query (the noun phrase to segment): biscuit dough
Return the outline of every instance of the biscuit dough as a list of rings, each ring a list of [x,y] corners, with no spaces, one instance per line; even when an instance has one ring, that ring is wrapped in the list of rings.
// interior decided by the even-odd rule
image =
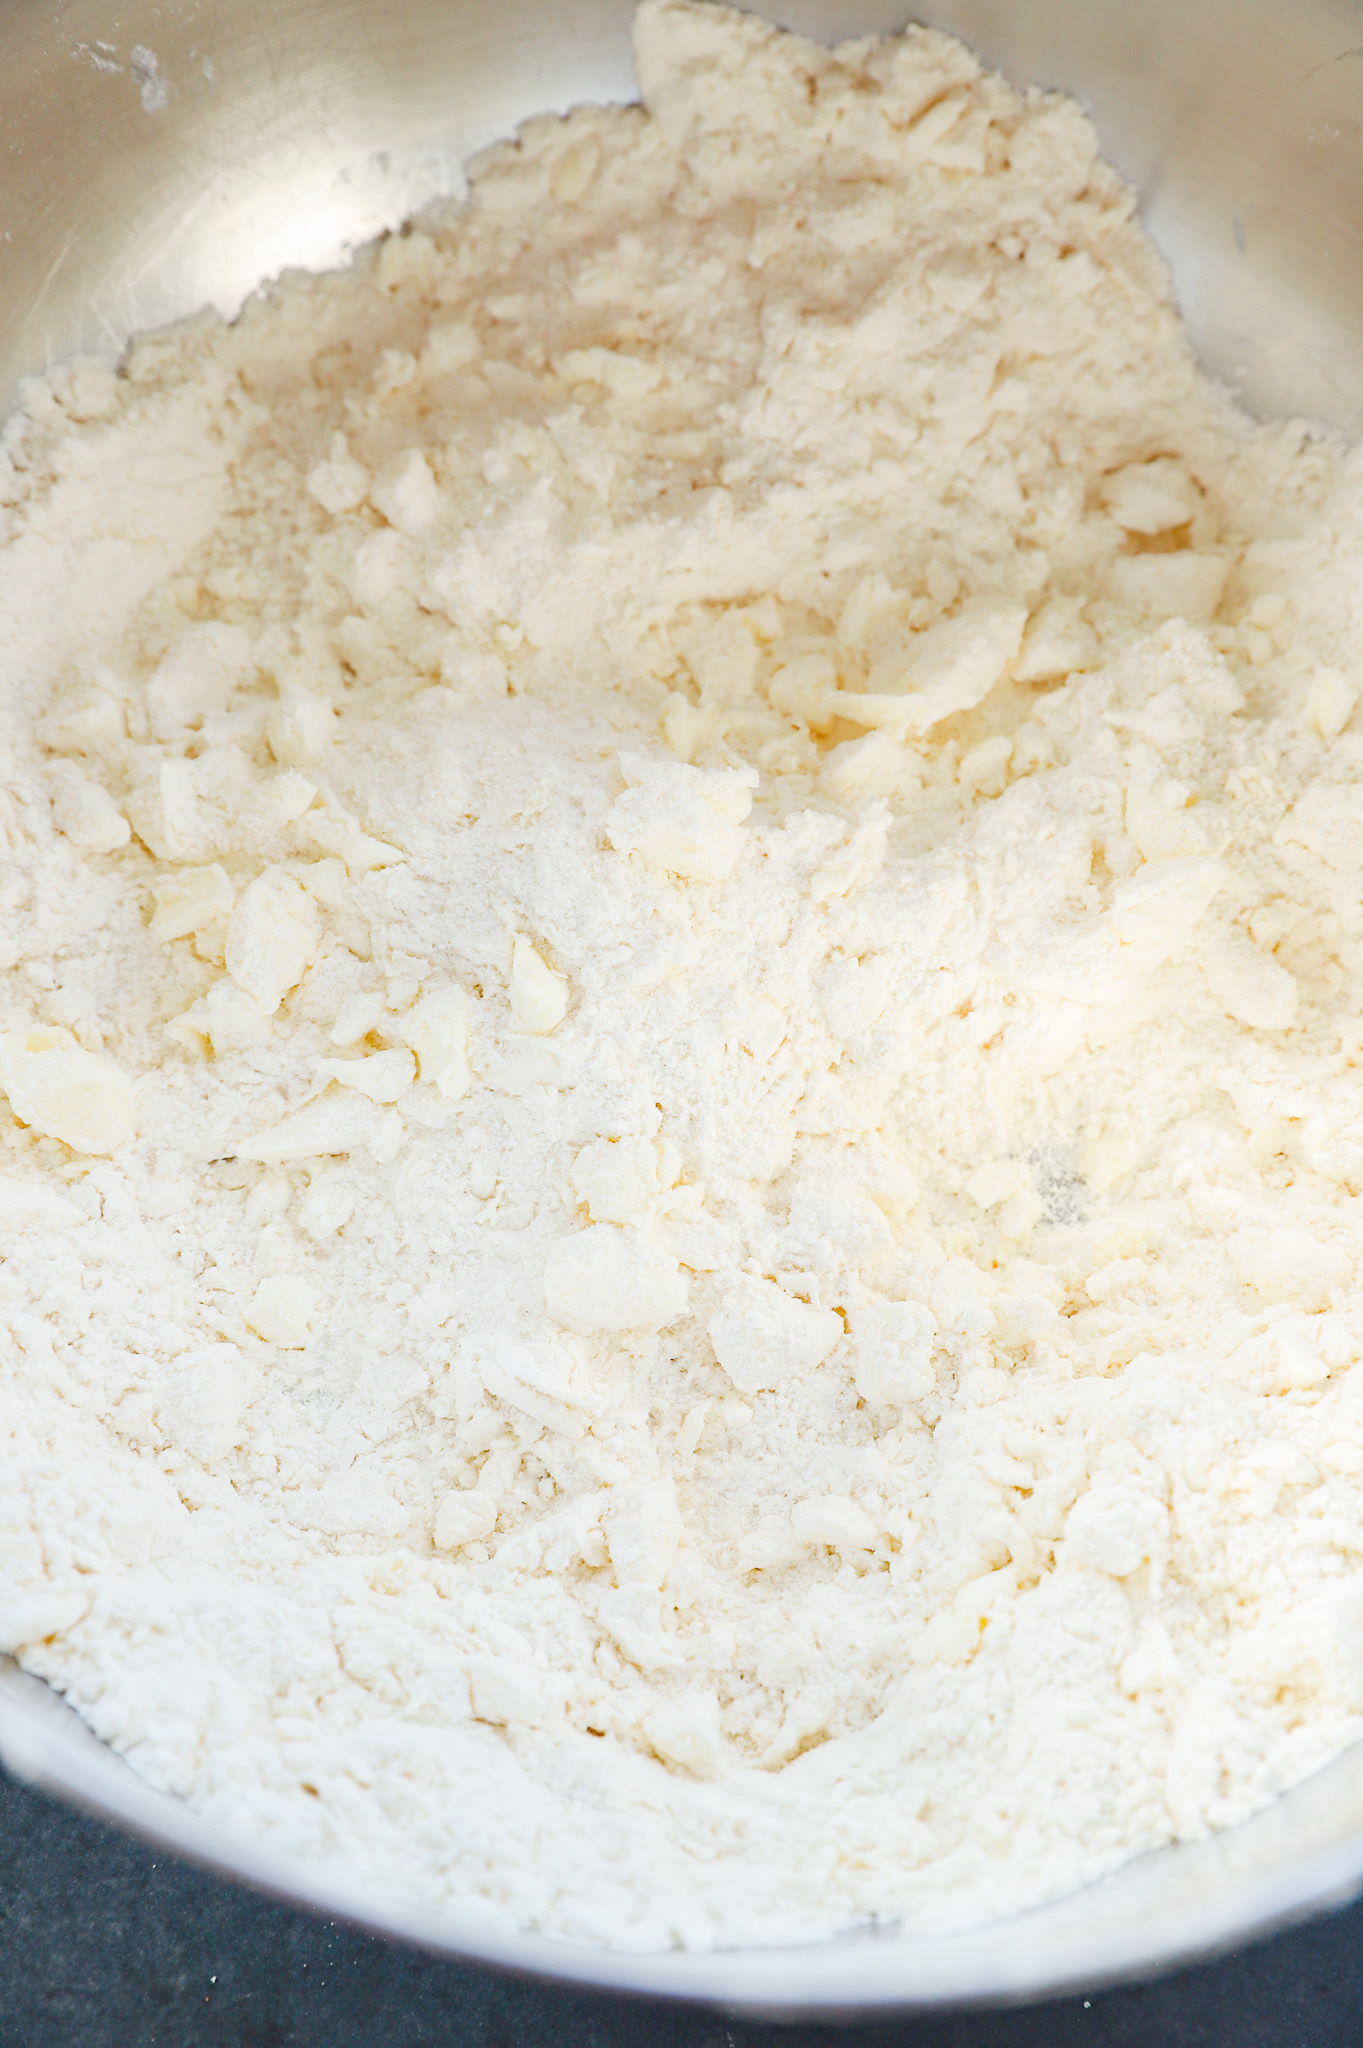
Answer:
[[[1056,1896],[1152,1845],[1234,1823],[1363,1734],[1363,891],[1363,485],[1356,462],[1304,425],[1254,425],[1192,361],[1157,257],[1077,106],[1009,86],[936,32],[824,49],[714,5],[645,0],[635,27],[643,105],[538,119],[472,167],[469,200],[364,253],[346,275],[283,280],[228,327],[208,316],[27,385],[0,464],[0,835],[0,1639],[155,1783],[286,1853],[486,1922],[635,1947],[812,1939],[867,1920],[955,1928]]]

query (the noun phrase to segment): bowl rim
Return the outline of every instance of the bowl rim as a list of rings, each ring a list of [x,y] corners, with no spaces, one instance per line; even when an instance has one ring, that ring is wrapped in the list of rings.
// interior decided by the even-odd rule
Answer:
[[[1036,2003],[1143,1979],[1237,1948],[1323,1911],[1344,1906],[1363,1892],[1363,1830],[1299,1856],[1266,1874],[1250,1873],[1171,1908],[1154,1921],[1120,1917],[1096,1935],[1079,1910],[1059,1937],[1045,1926],[1048,1905],[962,1934],[906,1942],[893,1930],[858,1930],[834,1940],[779,1947],[657,1951],[590,1947],[451,1910],[418,1906],[253,1842],[141,1779],[124,1759],[97,1738],[53,1689],[4,1658],[0,1670],[0,1762],[16,1778],[189,1863],[297,1909],[456,1962],[573,1989],[711,2008],[757,2020],[836,2020]],[[1154,1850],[1057,1903],[1062,1907],[1097,1897],[1124,1872],[1205,1847],[1236,1842],[1310,1786],[1329,1797],[1329,1780],[1348,1767],[1363,1776],[1362,1742],[1251,1818],[1203,1843]]]
[[[1238,1947],[1363,1893],[1363,1827],[1317,1846],[1297,1846],[1270,1869],[1240,1870],[1190,1903],[1175,1901],[1164,1912],[1086,1930],[1081,1910],[1048,1926],[1049,1906],[958,1936],[908,1942],[888,1931],[799,1946],[701,1951],[600,1949],[496,1925],[474,1913],[414,1906],[353,1879],[291,1859],[195,1812],[176,1796],[156,1790],[93,1736],[40,1680],[7,1681],[0,1658],[0,1759],[16,1777],[165,1851],[289,1906],[458,1962],[590,1992],[658,1999],[769,2019],[842,2019],[1028,2003],[1130,1982]],[[1327,1799],[1330,1776],[1348,1768],[1363,1785],[1362,1749],[1327,1766],[1307,1783]],[[1270,1808],[1216,1839],[1226,1843],[1268,1821]],[[1101,1880],[1074,1898],[1096,1897],[1111,1880]],[[767,15],[772,0],[740,0]],[[1363,1796],[1340,1808],[1363,1816]],[[1300,1786],[1274,1802],[1280,1808],[1305,1790]],[[1152,1852],[1152,1857],[1184,1855],[1181,1847]]]

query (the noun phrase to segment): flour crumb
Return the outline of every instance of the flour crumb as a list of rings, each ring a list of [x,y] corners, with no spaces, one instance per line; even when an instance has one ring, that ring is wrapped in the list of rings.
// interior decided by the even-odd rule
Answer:
[[[1363,1735],[1363,1235],[1363,735],[1363,465],[1306,424],[1256,425],[1198,371],[1127,190],[1073,102],[1011,87],[934,30],[823,48],[704,0],[644,0],[634,26],[643,105],[541,117],[472,165],[469,199],[360,255],[347,273],[271,285],[230,328],[208,315],[26,385],[0,457],[0,593],[7,713],[0,769],[0,1382],[5,1560],[0,1646],[54,1685],[147,1779],[261,1843],[422,1905],[630,1950],[812,1940],[872,1922],[931,1936],[1054,1899],[1150,1847],[1234,1824]],[[155,57],[131,53],[145,108],[167,103]]]

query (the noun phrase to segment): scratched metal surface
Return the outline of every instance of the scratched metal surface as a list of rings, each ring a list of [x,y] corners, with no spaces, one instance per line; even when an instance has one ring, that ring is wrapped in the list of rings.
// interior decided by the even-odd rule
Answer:
[[[445,0],[8,0],[0,10],[0,406],[19,375],[84,347],[116,351],[130,332],[213,304],[230,314],[257,283],[288,265],[323,265],[438,195],[458,190],[460,161],[530,112],[585,98],[631,98],[626,0],[499,0],[497,10]],[[1355,433],[1363,413],[1363,0],[919,0],[918,16],[965,35],[1011,75],[1076,89],[1091,105],[1110,153],[1137,182],[1205,360],[1264,414],[1307,411]],[[1363,1888],[1363,1749],[1231,1834],[1150,1857],[1073,1899],[998,1929],[929,1944],[885,1938],[713,1957],[600,1955],[527,1936],[498,1936],[280,1863],[148,1788],[82,1730],[56,1698],[0,1660],[0,1754],[13,1770],[168,1846],[302,1905],[434,1948],[568,1981],[702,1999],[747,2012],[855,2012],[1035,1996],[1125,1976],[1232,1941]],[[773,17],[820,36],[900,25],[900,0],[782,0]]]

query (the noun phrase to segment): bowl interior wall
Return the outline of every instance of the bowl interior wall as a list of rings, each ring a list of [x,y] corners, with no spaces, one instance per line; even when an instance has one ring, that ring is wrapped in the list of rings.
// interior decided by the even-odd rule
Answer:
[[[0,28],[0,406],[19,377],[82,349],[116,354],[130,333],[213,305],[230,315],[262,280],[289,266],[323,266],[459,183],[462,160],[536,110],[634,96],[624,0],[302,0],[126,0],[112,15],[105,0],[7,0]],[[1363,429],[1363,38],[1358,4],[1329,0],[919,0],[917,16],[966,37],[1013,77],[1076,90],[1094,111],[1108,153],[1137,183],[1204,360],[1263,414],[1310,412],[1351,434]],[[1363,1750],[1354,1752],[1239,1830],[1147,1858],[1069,1901],[985,1933],[927,1945],[883,1936],[795,1951],[707,1957],[598,1955],[531,1937],[496,1936],[290,1868],[146,1788],[45,1691],[0,1660],[0,1755],[33,1779],[174,1847],[296,1900],[445,1950],[591,1983],[712,1999],[739,2010],[828,2012],[1044,1994],[1146,1969],[1293,1915],[1363,1884]],[[902,26],[897,0],[782,0],[772,17],[823,39]]]

